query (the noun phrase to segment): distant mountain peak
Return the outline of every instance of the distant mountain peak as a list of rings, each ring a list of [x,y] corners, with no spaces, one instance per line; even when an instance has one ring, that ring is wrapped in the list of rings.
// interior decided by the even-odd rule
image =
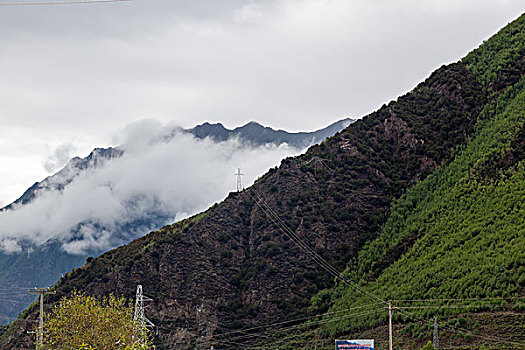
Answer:
[[[203,139],[209,137],[219,141],[224,141],[232,137],[236,137],[249,144],[255,146],[259,146],[265,144],[274,144],[278,145],[284,143],[296,148],[302,149],[321,142],[328,137],[331,136],[347,127],[353,120],[349,118],[345,118],[334,123],[320,130],[309,132],[290,132],[265,126],[255,121],[250,121],[242,126],[231,129],[225,128],[221,123],[213,124],[206,122],[191,129],[184,130],[199,138]]]
[[[267,128],[271,129],[270,127],[266,127],[255,121],[251,121],[242,126],[235,129],[239,129],[251,127]]]
[[[170,212],[161,204],[140,204],[142,196],[135,196],[127,201],[118,203],[131,210],[111,224],[109,228],[86,213],[74,218],[68,224],[66,237],[58,239],[52,238],[43,245],[27,240],[17,239],[16,245],[22,250],[10,252],[0,250],[0,278],[0,282],[9,286],[12,280],[15,285],[46,285],[56,282],[57,276],[78,266],[84,261],[85,256],[71,254],[72,250],[63,249],[67,245],[83,240],[84,235],[97,235],[101,232],[107,233],[108,244],[114,247],[128,242],[151,230],[159,228],[172,220],[174,215],[196,210],[188,200],[178,211]],[[104,191],[113,185],[105,170],[121,166],[135,156],[135,149],[120,146],[112,148],[95,148],[85,158],[73,157],[61,170],[30,187],[15,202],[0,209],[3,214],[16,216],[16,213],[5,213],[8,211],[32,209],[25,206],[34,203],[37,207],[52,210],[55,205],[60,206],[58,198],[68,197],[73,208],[85,200],[75,192],[77,179],[81,184],[92,186],[94,191],[104,182]],[[285,154],[297,153],[312,144],[323,140],[323,135],[330,136],[344,126],[338,124],[336,129],[329,127],[313,133],[292,133],[263,126],[255,121],[251,121],[243,126],[230,130],[221,123],[206,122],[186,130],[180,127],[165,130],[164,135],[140,144],[140,151],[147,152],[162,144],[176,143],[183,133],[188,138],[195,137],[193,145],[201,143],[198,139],[206,139],[216,143],[217,148],[224,148],[219,143],[234,138],[241,143],[227,151],[231,157],[234,152],[247,150],[251,154],[268,154],[267,149],[257,150],[255,148],[269,144],[278,146],[286,143],[296,148],[289,147],[267,156],[274,157],[277,162]],[[23,306],[20,299],[15,305],[8,307],[10,316],[15,317]],[[76,250],[97,257],[103,248],[90,247],[94,250]],[[125,180],[136,179],[137,174],[132,174],[122,171],[119,176]],[[121,159],[122,163],[111,163],[126,153],[130,158]],[[137,216],[133,205],[145,205]],[[113,193],[109,195],[117,201],[123,200]],[[48,198],[36,203],[38,199],[47,195]],[[147,183],[150,179],[141,178],[140,182]],[[7,311],[0,306],[0,314]],[[23,222],[14,224],[23,226]],[[8,320],[0,320],[0,324]],[[188,149],[182,152],[192,152]],[[163,158],[168,162],[173,160]],[[216,174],[209,174],[210,178]],[[213,199],[220,200],[220,196]]]

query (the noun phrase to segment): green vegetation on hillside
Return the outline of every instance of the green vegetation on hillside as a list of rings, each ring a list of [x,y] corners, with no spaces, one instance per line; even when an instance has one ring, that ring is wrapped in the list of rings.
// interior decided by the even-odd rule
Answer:
[[[524,15],[463,60],[491,92],[515,84],[486,106],[477,125],[475,134],[450,165],[438,168],[434,173],[414,186],[393,204],[389,218],[376,239],[368,243],[350,264],[346,272],[349,278],[367,291],[385,300],[452,298],[459,299],[498,297],[511,297],[507,301],[497,300],[470,303],[478,306],[467,311],[500,310],[525,310],[524,299],[518,298],[525,289],[525,126],[525,81],[521,64],[525,53],[525,16]],[[332,296],[331,312],[370,303],[370,299],[340,282]],[[365,327],[372,327],[386,321],[386,313],[379,317],[375,315],[354,321],[344,320],[328,323],[323,329],[324,334],[339,335]],[[427,318],[438,313],[444,316],[465,312],[467,308],[452,309],[422,309],[410,312],[415,319]],[[396,321],[410,320],[409,313],[397,313]],[[513,331],[523,334],[523,326]]]
[[[106,295],[114,289],[130,294],[138,283],[145,285],[153,300],[150,318],[164,327],[157,343],[160,348],[246,348],[265,349],[332,349],[334,337],[375,338],[378,349],[383,349],[388,335],[386,300],[393,301],[396,348],[421,349],[432,336],[432,317],[438,316],[444,342],[450,347],[477,349],[495,343],[498,348],[524,348],[525,340],[525,91],[523,38],[525,15],[521,17],[460,62],[441,67],[409,93],[383,107],[299,157],[286,159],[245,191],[230,194],[227,199],[204,213],[153,233],[91,261],[56,284],[57,298],[77,288],[95,295]],[[11,326],[1,345],[27,343],[23,330]],[[344,273],[349,282],[343,282],[325,261]],[[23,319],[35,318],[35,309],[30,309]]]
[[[455,160],[438,168],[429,176],[412,187],[391,206],[388,219],[375,238],[364,245],[357,256],[349,261],[345,274],[358,288],[339,281],[334,291],[325,289],[312,298],[310,309],[312,313],[329,311],[321,325],[311,321],[303,324],[300,333],[285,343],[276,339],[268,342],[282,349],[293,348],[307,343],[318,348],[333,348],[330,338],[345,337],[379,338],[378,348],[385,347],[387,311],[372,295],[384,300],[394,300],[394,306],[422,307],[394,311],[394,323],[398,325],[398,338],[413,340],[402,347],[416,349],[432,338],[431,318],[439,314],[449,346],[462,344],[466,348],[501,348],[501,338],[510,342],[503,345],[506,349],[523,347],[525,330],[523,312],[525,308],[525,158],[525,27],[525,14],[470,54],[462,61],[484,87],[490,99],[481,112],[467,145],[455,148]],[[342,317],[353,313],[344,310],[363,307],[363,314],[358,317]],[[402,117],[407,112],[395,104],[391,109]],[[428,302],[406,302],[414,300],[453,299]],[[425,87],[421,85],[413,90],[421,94]],[[491,338],[496,340],[491,347]]]
[[[525,68],[525,13],[496,34],[477,49],[468,54],[462,61],[478,78],[489,91],[493,93],[501,90],[516,83],[520,78]]]
[[[416,185],[394,204],[390,218],[377,238],[362,249],[356,261],[349,267],[348,274],[351,279],[384,300],[407,299],[508,297],[513,296],[525,285],[525,214],[525,165],[522,160],[505,169],[501,169],[495,177],[486,178],[483,170],[495,155],[504,158],[522,144],[523,140],[516,142],[522,135],[525,118],[525,90],[520,87],[518,95],[509,101],[503,112],[483,122],[476,136],[449,166],[437,170],[426,179]],[[334,310],[369,303],[368,298],[358,294],[343,284],[339,284],[334,294]],[[332,334],[338,334],[348,329],[350,323],[342,321],[325,328]],[[363,318],[358,325],[354,321],[352,326],[372,326],[378,318],[369,319]],[[435,309],[419,312],[423,315],[435,313]],[[501,104],[509,97],[510,93],[500,99]]]

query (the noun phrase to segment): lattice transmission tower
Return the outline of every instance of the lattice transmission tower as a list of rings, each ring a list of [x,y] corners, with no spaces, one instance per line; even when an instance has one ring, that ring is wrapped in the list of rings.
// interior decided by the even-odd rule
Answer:
[[[434,326],[433,341],[433,345],[435,349],[439,349],[439,336],[438,323],[437,316],[434,316]]]
[[[134,321],[138,329],[136,336],[137,342],[142,343],[144,339],[142,333],[144,330],[144,328],[154,328],[155,326],[150,320],[146,318],[145,313],[144,306],[144,302],[153,301],[153,299],[143,295],[142,285],[138,285],[137,287],[135,308],[134,313]]]
[[[239,192],[243,189],[242,184],[242,176],[245,174],[242,174],[240,168],[238,168],[238,172],[234,175],[237,177],[237,192]]]

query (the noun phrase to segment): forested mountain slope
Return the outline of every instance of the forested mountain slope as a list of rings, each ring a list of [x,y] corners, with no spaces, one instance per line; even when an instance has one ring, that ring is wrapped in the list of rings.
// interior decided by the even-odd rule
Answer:
[[[245,191],[231,194],[225,201],[190,219],[169,226],[101,256],[69,274],[54,287],[58,294],[47,299],[51,304],[75,288],[97,295],[116,293],[132,298],[137,284],[142,284],[146,294],[154,299],[147,316],[159,327],[159,348],[237,348],[243,343],[266,348],[332,348],[334,336],[375,337],[385,321],[384,299],[410,299],[520,296],[523,291],[523,178],[523,136],[524,110],[523,75],[525,16],[521,17],[460,62],[441,67],[411,92],[358,121],[301,156],[284,160],[279,168],[273,169]],[[36,318],[36,308],[31,308],[2,335],[2,347],[19,349],[29,346],[31,340],[25,333],[25,320]],[[324,314],[324,322],[293,322],[293,328],[279,334],[277,325],[269,332],[253,331],[251,336],[231,335],[234,330],[326,313],[328,307],[331,314]],[[299,239],[339,271],[344,270],[348,283],[340,282],[312,259],[313,253],[296,245]],[[408,341],[396,347],[413,348],[428,340],[420,328],[396,328]],[[379,314],[364,314],[357,320],[343,317],[350,307],[371,307],[371,299],[381,307]],[[412,321],[406,311],[395,313],[397,324]],[[519,298],[505,312],[520,316]],[[427,321],[429,313],[421,310],[417,315]],[[511,338],[519,346],[524,340]]]
[[[312,299],[310,310],[315,313],[328,312],[319,322],[321,326],[304,324],[301,329],[307,329],[297,341],[301,343],[306,340],[320,348],[332,348],[334,338],[376,338],[377,348],[388,348],[386,301],[392,301],[398,333],[394,343],[396,348],[418,348],[434,337],[433,317],[441,318],[441,332],[437,332],[446,347],[524,349],[525,345],[525,88],[525,18],[522,16],[462,61],[483,86],[489,101],[479,116],[473,134],[465,145],[459,148],[454,160],[450,164],[439,167],[429,176],[409,189],[401,198],[393,202],[388,220],[380,230],[377,237],[364,245],[344,273],[349,282],[340,281],[335,289],[322,291]],[[276,347],[287,348],[282,342],[270,342]],[[292,339],[286,339],[289,346],[295,346]]]
[[[491,329],[488,333],[498,340],[486,339],[486,332],[472,329],[468,341],[460,337],[451,343],[458,345],[467,343],[474,347],[495,343],[510,348],[517,342],[525,346],[525,229],[525,100],[524,79],[497,101],[499,112],[480,122],[476,135],[450,165],[441,168],[409,190],[402,198],[394,203],[390,217],[378,237],[363,248],[347,270],[349,278],[370,293],[384,300],[404,300],[393,304],[402,307],[418,307],[409,313],[399,312],[394,319],[399,322],[429,320],[436,314],[445,319],[456,313],[493,311],[508,314],[516,311],[518,327]],[[380,312],[352,320],[348,319],[330,323],[322,328],[326,335],[340,336],[367,326],[373,326],[386,322],[386,312]],[[370,295],[356,292],[354,288],[340,282],[333,295],[331,313],[371,302]],[[442,332],[449,339],[458,332],[453,328]],[[415,328],[429,340],[433,332]],[[434,302],[404,302],[422,299]],[[435,300],[444,298],[461,300]]]

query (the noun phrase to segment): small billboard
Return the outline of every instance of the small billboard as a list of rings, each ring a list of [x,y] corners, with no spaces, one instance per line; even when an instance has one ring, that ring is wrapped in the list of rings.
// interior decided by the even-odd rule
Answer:
[[[369,339],[365,340],[335,340],[336,350],[357,350],[355,349],[364,350],[373,350],[374,348],[374,340],[372,339]]]

